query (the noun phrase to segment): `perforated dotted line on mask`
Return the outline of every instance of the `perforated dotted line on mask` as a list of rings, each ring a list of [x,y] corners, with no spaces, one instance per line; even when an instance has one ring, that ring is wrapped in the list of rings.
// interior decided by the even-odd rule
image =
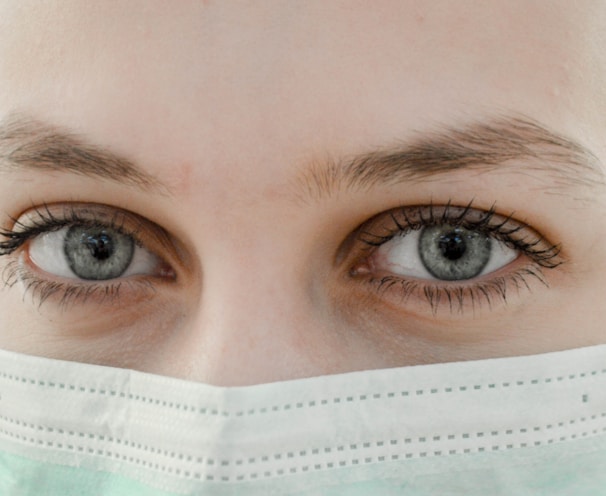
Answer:
[[[202,415],[230,417],[241,417],[268,414],[284,411],[295,410],[338,404],[343,404],[374,400],[392,399],[404,397],[413,398],[428,395],[451,394],[532,386],[578,380],[594,376],[606,374],[606,368],[604,369],[539,379],[508,381],[497,383],[475,384],[411,390],[338,396],[330,398],[319,399],[261,407],[252,408],[248,410],[230,411],[209,407],[199,407],[194,405],[110,389],[90,387],[62,382],[56,382],[39,379],[35,379],[1,372],[0,378],[33,386],[102,396],[117,397],[180,411]]]
[[[0,434],[39,448],[66,451],[84,455],[118,460],[159,472],[171,474],[181,478],[225,482],[235,482],[273,477],[373,463],[377,463],[428,457],[447,456],[535,447],[596,436],[606,433],[606,426],[585,430],[565,436],[556,435],[544,440],[498,444],[491,443],[489,439],[499,436],[530,435],[534,432],[547,431],[606,418],[606,413],[602,413],[528,428],[471,432],[455,434],[413,437],[395,440],[351,443],[335,446],[288,451],[271,455],[243,458],[233,461],[212,459],[166,450],[161,450],[147,445],[96,434],[50,427],[21,421],[0,415],[2,421],[34,431],[33,435],[19,434],[0,426]],[[410,450],[411,445],[431,442],[454,441],[458,439],[486,439],[485,445],[471,448],[440,450]],[[149,461],[135,455],[122,453],[115,449],[93,448],[79,443],[77,439],[85,439],[108,444],[118,445],[171,459],[165,462]],[[217,472],[228,467],[233,467],[237,470],[245,470],[247,465],[276,461],[298,464],[275,469],[235,475],[223,475]],[[403,448],[402,452],[370,456],[362,454],[366,449],[387,448],[393,450],[395,446]],[[171,461],[199,465],[216,473],[193,469],[181,469],[170,465]],[[320,463],[306,463],[305,459],[318,455],[336,455],[336,460]],[[69,439],[63,442],[36,438],[36,432],[61,435]],[[346,457],[353,453],[360,453],[356,458]]]

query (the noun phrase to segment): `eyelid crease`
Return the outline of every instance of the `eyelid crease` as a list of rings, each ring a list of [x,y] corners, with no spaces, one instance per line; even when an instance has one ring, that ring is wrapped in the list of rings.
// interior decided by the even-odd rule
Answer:
[[[85,304],[90,301],[94,301],[97,305],[106,304],[112,305],[116,302],[122,302],[124,298],[121,294],[128,292],[135,297],[136,301],[147,299],[156,293],[156,285],[146,278],[141,278],[95,282],[72,280],[74,281],[44,279],[40,277],[18,260],[11,260],[2,271],[2,282],[8,289],[18,283],[22,284],[24,289],[23,294],[31,297],[32,302],[36,302],[39,309],[46,301],[58,296],[57,306],[62,311],[66,310],[70,304]]]

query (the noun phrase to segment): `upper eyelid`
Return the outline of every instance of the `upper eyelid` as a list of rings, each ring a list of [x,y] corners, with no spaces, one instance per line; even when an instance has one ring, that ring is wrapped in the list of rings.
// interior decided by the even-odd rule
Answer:
[[[12,243],[12,248],[17,248],[30,239],[39,235],[49,232],[57,231],[69,226],[77,224],[88,225],[100,224],[103,222],[93,217],[88,218],[76,213],[77,207],[63,207],[63,214],[53,213],[53,207],[45,204],[40,207],[34,207],[28,210],[16,218],[11,217],[12,223],[12,227],[6,230],[0,230],[0,236],[8,239],[8,242],[0,243],[0,255],[2,252],[2,247],[9,247]],[[119,227],[120,231],[124,231],[124,225],[116,226],[114,221],[106,221],[102,224],[115,228]],[[136,234],[134,232],[126,234]]]
[[[377,247],[388,241],[396,234],[407,229],[418,229],[427,225],[434,225],[442,223],[457,224],[486,233],[499,240],[534,257],[538,264],[548,268],[560,265],[565,261],[561,254],[561,245],[548,239],[527,222],[515,219],[514,212],[507,215],[499,214],[495,204],[486,210],[474,207],[472,201],[464,206],[453,205],[450,201],[442,205],[417,205],[400,207],[386,211],[376,215],[364,223],[358,229],[360,240],[371,246]],[[391,227],[384,221],[387,217],[393,223]],[[382,233],[378,231],[379,226],[383,228]]]
[[[427,205],[419,205],[401,206],[379,213],[362,224],[359,229],[371,228],[378,224],[384,224],[383,219],[388,215],[398,230],[417,229],[429,225],[435,225],[446,224],[477,228],[479,230],[493,231],[499,229],[508,224],[515,225],[515,229],[526,228],[539,233],[527,222],[515,219],[514,214],[503,215],[498,213],[495,204],[486,210],[474,207],[471,202],[464,206],[453,205],[449,202],[442,205],[431,204]],[[495,218],[498,222],[490,222]]]
[[[0,242],[0,255],[9,254],[20,247],[26,242],[36,236],[72,225],[93,225],[110,227],[135,238],[136,242],[144,246],[151,242],[171,253],[171,258],[178,258],[174,241],[165,229],[151,221],[135,213],[116,207],[99,204],[69,203],[34,206],[16,218],[11,217],[12,227],[8,229],[1,229],[0,234],[5,240]],[[167,258],[165,251],[157,254],[163,259]]]

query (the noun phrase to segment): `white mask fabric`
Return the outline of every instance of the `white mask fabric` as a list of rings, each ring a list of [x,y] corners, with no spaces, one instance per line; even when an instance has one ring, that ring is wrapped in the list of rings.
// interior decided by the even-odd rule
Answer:
[[[129,370],[40,358],[0,350],[0,494],[13,496],[126,495],[389,495],[542,495],[593,496],[606,495],[606,344],[537,355],[356,372],[243,387],[219,387]]]

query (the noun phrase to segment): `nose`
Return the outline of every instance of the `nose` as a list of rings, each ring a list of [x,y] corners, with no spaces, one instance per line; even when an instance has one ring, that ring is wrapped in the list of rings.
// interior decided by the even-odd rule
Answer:
[[[200,299],[185,327],[164,352],[156,372],[221,386],[240,386],[299,378],[337,372],[347,367],[340,361],[339,344],[337,320],[326,304],[327,297],[321,284],[314,283],[313,270],[298,265],[274,245],[256,249],[249,246],[245,249],[223,250],[208,264],[204,272]]]

